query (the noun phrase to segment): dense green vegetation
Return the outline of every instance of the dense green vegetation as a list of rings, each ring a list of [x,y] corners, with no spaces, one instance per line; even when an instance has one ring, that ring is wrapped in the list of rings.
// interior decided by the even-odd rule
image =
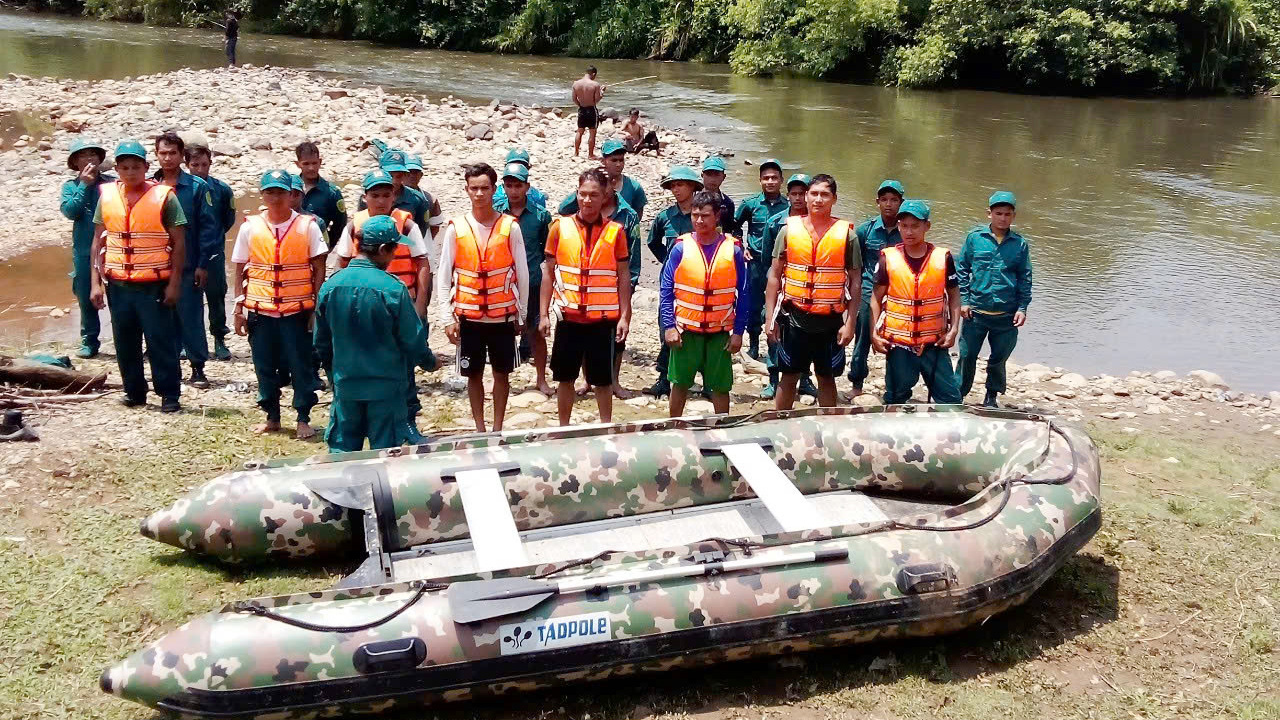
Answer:
[[[636,0],[603,3],[593,0],[232,0],[246,11],[247,26],[274,32],[356,38],[448,48],[530,53],[562,53],[593,57],[646,57],[727,61],[744,74],[791,72],[835,79],[852,79],[915,87],[987,87],[1047,92],[1182,93],[1251,92],[1280,83],[1280,0]],[[221,15],[229,0],[28,0],[32,6],[111,19],[193,25]]]

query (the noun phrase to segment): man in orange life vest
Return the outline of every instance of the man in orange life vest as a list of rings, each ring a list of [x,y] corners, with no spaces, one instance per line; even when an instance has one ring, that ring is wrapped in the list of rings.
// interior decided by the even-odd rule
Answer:
[[[470,406],[477,431],[485,432],[483,373],[486,362],[493,368],[494,431],[502,430],[509,390],[509,375],[516,365],[516,342],[526,320],[528,285],[528,268],[522,233],[514,218],[493,209],[492,202],[497,180],[497,172],[489,164],[480,163],[466,167],[464,174],[471,212],[452,219],[441,233],[441,258],[437,292],[438,302],[447,308],[446,334],[450,342],[458,346],[458,368],[467,381]]]
[[[539,330],[545,336],[551,333],[550,313],[554,312],[557,318],[550,364],[557,387],[558,418],[561,425],[568,425],[575,397],[574,384],[581,368],[594,392],[601,422],[611,422],[615,357],[628,334],[631,313],[628,235],[621,224],[601,214],[607,192],[612,193],[610,178],[602,169],[592,169],[581,174],[578,182],[576,214],[559,217],[552,223],[546,246],[540,304]]]
[[[781,379],[775,399],[775,407],[780,410],[791,409],[799,380],[812,367],[818,382],[818,402],[823,407],[835,406],[837,397],[835,380],[845,365],[844,347],[854,338],[856,311],[861,295],[861,259],[855,232],[851,224],[831,214],[837,195],[836,181],[829,174],[819,174],[812,177],[806,196],[808,215],[788,217],[785,225],[775,238],[773,259],[767,280],[765,322],[769,342],[774,343]]]
[[[154,390],[162,398],[162,412],[180,411],[180,371],[177,342],[178,324],[177,308],[185,259],[185,228],[187,220],[172,188],[147,179],[146,150],[136,141],[122,141],[115,150],[115,166],[121,180],[100,186],[100,198],[94,216],[91,274],[91,302],[97,309],[109,304],[113,337],[124,391],[123,404],[130,407],[146,404],[147,385],[143,370],[143,341],[145,337]]]
[[[875,330],[871,337],[873,349],[886,355],[885,404],[909,403],[915,383],[923,376],[933,403],[956,404],[961,402],[958,382],[947,350],[955,344],[961,321],[958,277],[950,252],[926,242],[925,236],[930,226],[930,208],[922,200],[906,200],[899,208],[896,220],[902,244],[881,249],[870,306],[870,324]]]
[[[255,427],[257,434],[280,430],[282,377],[287,373],[292,380],[293,406],[297,414],[296,437],[303,440],[316,435],[310,424],[310,410],[316,403],[315,373],[310,325],[318,290],[324,279],[327,248],[319,223],[313,216],[300,214],[291,208],[291,176],[286,170],[270,170],[261,177],[260,188],[266,212],[246,218],[240,229],[232,250],[233,286],[237,291],[234,314],[235,334],[248,337],[258,386],[258,404],[267,414],[266,422]]]
[[[740,350],[749,315],[748,277],[745,255],[735,239],[720,232],[720,196],[701,190],[692,199],[691,217],[694,231],[681,236],[667,257],[661,275],[659,301],[659,319],[665,343],[671,348],[668,375],[671,384],[670,417],[679,417],[683,415],[690,388],[696,375],[702,373],[704,389],[710,392],[715,413],[728,413],[733,382],[732,356]]]

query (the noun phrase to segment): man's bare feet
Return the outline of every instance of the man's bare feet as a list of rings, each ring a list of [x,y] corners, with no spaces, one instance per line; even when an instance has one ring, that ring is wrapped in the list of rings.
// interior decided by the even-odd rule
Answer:
[[[262,434],[279,431],[281,427],[278,421],[270,421],[270,420],[254,427],[253,432],[257,434]]]
[[[296,438],[300,440],[310,439],[316,435],[316,431],[306,422],[298,422],[296,428]]]
[[[592,386],[589,384],[585,384],[577,389],[575,394],[579,397],[586,397],[592,393]]]
[[[614,382],[613,386],[613,396],[621,400],[628,400],[639,396],[638,392],[629,389],[619,383]]]
[[[549,397],[554,395],[555,391],[544,378],[536,384],[535,389],[538,392]]]

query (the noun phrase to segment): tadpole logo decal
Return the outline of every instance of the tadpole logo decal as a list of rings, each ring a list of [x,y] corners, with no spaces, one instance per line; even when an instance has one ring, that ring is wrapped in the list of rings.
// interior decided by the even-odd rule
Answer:
[[[500,626],[500,651],[502,655],[511,655],[604,642],[612,638],[612,625],[608,611],[552,618],[544,620]]]
[[[511,630],[510,634],[505,634],[502,638],[504,653],[508,644],[513,649],[519,649],[523,647],[524,643],[532,637],[533,631],[528,629],[524,629],[518,625]]]

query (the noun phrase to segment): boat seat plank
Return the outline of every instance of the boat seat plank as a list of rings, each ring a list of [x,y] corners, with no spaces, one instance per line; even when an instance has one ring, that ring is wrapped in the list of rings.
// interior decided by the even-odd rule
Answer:
[[[727,444],[720,448],[727,459],[748,483],[756,495],[765,505],[784,531],[793,532],[821,527],[826,524],[821,515],[787,477],[759,444],[755,443]]]
[[[477,569],[481,571],[496,570],[522,566],[529,562],[511,512],[504,486],[498,471],[492,468],[457,471],[456,478],[476,559]]]

